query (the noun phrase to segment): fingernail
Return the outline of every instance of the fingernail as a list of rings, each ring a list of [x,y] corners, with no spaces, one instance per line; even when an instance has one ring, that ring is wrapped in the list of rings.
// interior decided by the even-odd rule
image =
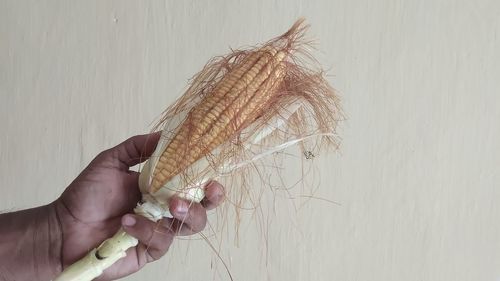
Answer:
[[[127,215],[122,218],[122,224],[125,226],[132,226],[136,224],[136,220],[133,216]]]
[[[180,215],[183,216],[187,214],[189,206],[188,206],[187,202],[182,201],[178,201],[178,203],[175,209],[175,212]]]

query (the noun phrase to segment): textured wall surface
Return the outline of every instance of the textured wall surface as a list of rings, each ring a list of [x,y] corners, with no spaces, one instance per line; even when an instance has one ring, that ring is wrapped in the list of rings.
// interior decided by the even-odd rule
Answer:
[[[47,203],[55,199],[79,172],[97,153],[132,135],[148,131],[156,116],[183,91],[188,78],[198,71],[211,56],[226,53],[229,49],[263,41],[286,30],[297,17],[305,16],[312,27],[309,33],[319,40],[318,58],[328,70],[330,80],[341,95],[348,120],[342,124],[342,146],[340,152],[318,158],[320,185],[315,195],[322,200],[311,200],[304,206],[291,212],[290,202],[278,198],[276,211],[261,230],[252,220],[251,212],[243,214],[239,243],[229,240],[220,252],[235,280],[500,280],[500,20],[499,1],[398,1],[394,0],[314,1],[260,1],[0,1],[0,210],[14,210]],[[179,239],[164,258],[125,280],[230,280],[206,242],[196,237],[190,241]]]

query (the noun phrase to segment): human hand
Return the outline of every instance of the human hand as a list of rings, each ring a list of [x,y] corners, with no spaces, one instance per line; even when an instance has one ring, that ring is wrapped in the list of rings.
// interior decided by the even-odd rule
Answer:
[[[125,276],[137,271],[149,262],[155,261],[166,253],[175,235],[189,235],[199,232],[205,228],[207,218],[206,210],[212,209],[221,203],[224,197],[223,187],[218,182],[211,182],[205,188],[205,197],[201,203],[194,203],[177,198],[173,198],[169,205],[173,219],[165,218],[156,223],[140,216],[130,214],[141,197],[138,185],[139,172],[131,171],[129,168],[147,159],[153,152],[161,135],[155,134],[136,136],[131,138],[115,147],[100,153],[68,187],[57,201],[53,203],[60,224],[62,241],[60,262],[63,269],[81,258],[91,249],[95,248],[104,240],[112,236],[122,226],[127,233],[139,239],[139,244],[135,247],[127,250],[127,256],[121,259],[105,271],[97,280],[111,280]]]

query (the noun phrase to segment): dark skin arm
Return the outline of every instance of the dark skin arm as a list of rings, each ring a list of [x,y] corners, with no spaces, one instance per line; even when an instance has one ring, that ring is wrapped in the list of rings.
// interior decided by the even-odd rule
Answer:
[[[148,263],[156,260],[165,254],[176,235],[192,235],[204,229],[207,219],[206,211],[214,208],[221,203],[224,197],[223,187],[218,182],[211,182],[205,188],[206,196],[201,203],[193,203],[174,197],[170,203],[170,211],[175,218],[170,219],[166,218],[156,223],[133,214],[133,209],[141,197],[138,187],[138,173],[129,168],[145,160],[152,154],[159,138],[159,133],[133,137],[115,147],[100,153],[68,187],[58,199],[51,204],[37,208],[0,215],[0,280],[51,280],[65,268],[82,257],[89,251],[114,234],[120,227],[139,240],[139,245],[128,250],[126,256],[104,272],[97,280],[113,280],[136,272]]]

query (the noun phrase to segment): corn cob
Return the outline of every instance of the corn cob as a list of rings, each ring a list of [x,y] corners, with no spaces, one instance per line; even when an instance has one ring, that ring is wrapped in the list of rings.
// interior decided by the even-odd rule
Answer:
[[[283,61],[286,56],[284,51],[268,46],[252,53],[242,60],[241,64],[225,75],[212,91],[197,105],[190,112],[187,118],[160,157],[154,171],[151,192],[155,192],[173,177],[240,131],[250,124],[261,114],[270,100],[279,93],[278,89],[283,83],[285,65]]]

